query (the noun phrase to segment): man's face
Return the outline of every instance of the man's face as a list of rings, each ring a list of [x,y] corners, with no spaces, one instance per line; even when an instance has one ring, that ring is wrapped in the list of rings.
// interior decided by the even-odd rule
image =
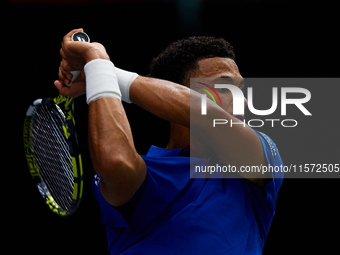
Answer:
[[[243,90],[244,85],[244,81],[234,60],[228,58],[212,57],[214,58],[209,58],[198,61],[198,69],[195,76],[197,78],[212,78],[209,85],[214,86],[214,84],[226,84],[226,78],[228,78],[228,84],[233,84]],[[231,92],[227,89],[216,89],[221,99],[222,103],[222,108],[230,114],[234,113],[233,112],[233,100]],[[244,98],[245,106],[247,105],[247,100]],[[243,116],[234,116],[240,118],[238,119],[243,119]],[[199,93],[204,93],[202,90],[198,90]]]

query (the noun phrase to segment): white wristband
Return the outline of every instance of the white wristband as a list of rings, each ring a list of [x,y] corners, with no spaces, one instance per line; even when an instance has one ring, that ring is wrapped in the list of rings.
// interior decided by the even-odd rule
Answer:
[[[88,104],[93,101],[103,97],[113,97],[121,99],[121,92],[118,83],[114,65],[111,61],[102,59],[96,59],[89,62],[84,66],[84,70],[86,78],[86,90],[87,102]]]
[[[115,66],[115,71],[118,79],[118,83],[121,91],[122,96],[122,100],[128,103],[132,103],[130,99],[129,93],[130,87],[132,83],[138,76],[138,74],[136,73],[123,70],[116,67]]]

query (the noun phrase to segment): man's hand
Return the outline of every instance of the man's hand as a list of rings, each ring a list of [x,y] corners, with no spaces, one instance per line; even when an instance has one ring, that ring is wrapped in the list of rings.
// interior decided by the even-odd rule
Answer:
[[[59,80],[55,80],[54,84],[58,90],[60,95],[69,96],[75,98],[82,95],[86,93],[86,91],[85,76],[84,71],[80,71],[80,73],[78,77],[74,80],[71,86],[66,86],[70,84],[72,78],[72,74],[70,72],[68,78],[64,78],[64,75],[61,73],[65,73],[65,71],[62,66],[63,66],[62,61],[59,68]]]
[[[76,97],[86,93],[85,76],[83,71],[84,65],[92,60],[100,58],[101,59],[110,59],[106,51],[104,46],[98,43],[93,43],[73,41],[71,39],[72,35],[76,32],[84,31],[82,29],[75,29],[70,32],[64,36],[62,43],[62,48],[60,49],[60,53],[62,57],[62,60],[60,64],[58,78],[60,78],[53,83],[57,88],[60,94],[67,96]],[[72,84],[72,86],[68,86],[71,82],[72,76],[71,71],[75,71],[77,70],[81,71],[79,76]]]

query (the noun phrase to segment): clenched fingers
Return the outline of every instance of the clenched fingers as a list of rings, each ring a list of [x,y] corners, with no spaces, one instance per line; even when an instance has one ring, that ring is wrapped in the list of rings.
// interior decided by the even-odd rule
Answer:
[[[71,71],[71,67],[70,67],[65,59],[62,59],[61,63],[60,61],[59,72],[59,81],[67,85],[70,84],[71,80],[73,76],[70,72]]]

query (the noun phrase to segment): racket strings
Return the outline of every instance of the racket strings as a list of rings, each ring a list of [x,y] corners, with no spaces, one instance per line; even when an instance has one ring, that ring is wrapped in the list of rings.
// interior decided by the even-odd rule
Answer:
[[[42,104],[37,110],[32,120],[32,147],[39,170],[40,174],[56,203],[65,210],[69,210],[72,205],[73,187],[73,170],[71,156],[69,152],[69,149],[62,126],[64,124],[62,117],[46,105]]]

